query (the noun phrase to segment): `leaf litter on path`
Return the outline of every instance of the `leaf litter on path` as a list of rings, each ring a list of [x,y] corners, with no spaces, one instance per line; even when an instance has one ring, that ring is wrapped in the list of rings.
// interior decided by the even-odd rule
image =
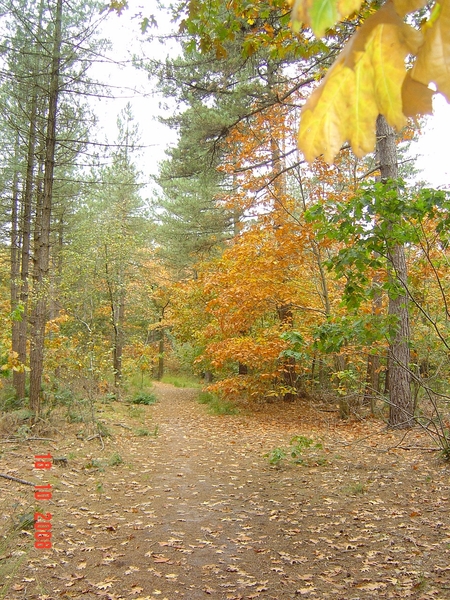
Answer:
[[[105,439],[104,452],[94,441],[84,443],[72,436],[69,424],[52,450],[59,455],[72,452],[75,456],[64,469],[52,468],[54,496],[47,508],[53,515],[53,547],[51,551],[34,550],[29,533],[17,542],[27,556],[3,582],[4,599],[39,600],[81,598],[193,600],[210,597],[220,600],[264,598],[278,600],[302,597],[324,599],[391,598],[450,599],[450,468],[428,452],[396,449],[400,434],[384,432],[376,423],[345,424],[327,414],[325,419],[308,404],[261,405],[258,411],[230,416],[214,416],[194,400],[196,391],[155,384],[159,402],[145,409],[145,418],[159,425],[157,438],[134,436],[135,421],[119,402],[102,414],[106,422],[128,425],[114,431],[114,437]],[[287,459],[272,467],[264,455],[300,435],[322,442],[326,459],[322,464],[295,465]],[[11,467],[24,476],[23,464],[30,460],[31,450],[24,447],[7,458]],[[106,466],[112,453],[118,453],[124,462],[92,472],[84,466],[93,459]],[[2,503],[11,502],[14,482],[5,482],[8,491]],[[420,432],[410,434],[420,441]]]

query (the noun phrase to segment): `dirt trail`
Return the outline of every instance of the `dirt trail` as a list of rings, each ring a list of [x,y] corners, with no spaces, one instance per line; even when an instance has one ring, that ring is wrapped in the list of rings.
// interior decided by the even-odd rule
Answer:
[[[210,597],[218,600],[247,599],[330,598],[334,599],[383,598],[450,599],[450,472],[448,466],[438,461],[435,453],[391,449],[401,440],[400,434],[373,433],[375,425],[340,425],[333,415],[322,415],[308,407],[288,404],[265,406],[260,412],[221,417],[208,414],[206,407],[195,402],[196,391],[156,384],[159,403],[150,407],[129,408],[119,403],[104,407],[101,417],[113,434],[102,450],[97,440],[80,442],[72,425],[52,447],[53,456],[68,456],[68,464],[56,465],[41,477],[51,480],[55,494],[43,509],[52,512],[54,538],[52,551],[33,549],[30,531],[17,540],[24,559],[15,573],[6,575],[3,597],[11,600],[96,599],[196,600]],[[263,455],[278,447],[288,447],[292,435],[304,435],[324,443],[324,450],[315,454],[305,449],[305,465],[294,465],[287,458],[277,469]],[[23,464],[12,472],[33,480],[37,474],[22,467],[46,446],[5,449],[10,466]],[[4,481],[5,501],[11,500],[18,484]],[[429,445],[417,432],[401,445]],[[157,424],[157,437],[136,435],[139,426],[153,432]],[[363,443],[356,442],[372,433]]]

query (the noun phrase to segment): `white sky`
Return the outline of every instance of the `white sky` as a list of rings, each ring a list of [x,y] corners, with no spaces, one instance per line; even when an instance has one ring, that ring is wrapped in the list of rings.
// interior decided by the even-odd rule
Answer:
[[[157,116],[165,113],[159,106],[160,99],[156,96],[146,73],[136,70],[129,64],[123,67],[102,65],[98,67],[95,76],[116,87],[117,96],[115,100],[97,100],[95,109],[99,116],[104,138],[113,143],[117,133],[116,126],[117,115],[127,102],[131,102],[133,112],[140,129],[142,145],[146,146],[140,157],[136,157],[136,161],[143,172],[143,179],[148,182],[151,174],[157,174],[159,161],[165,158],[164,151],[169,145],[175,143],[175,133],[157,121]],[[441,95],[436,95],[434,101],[435,115],[428,117],[419,141],[412,146],[412,154],[419,154],[416,166],[423,171],[419,177],[434,187],[450,187],[450,106]],[[120,16],[110,14],[103,27],[105,37],[110,38],[114,46],[108,55],[117,61],[130,60],[133,53],[164,58],[171,49],[156,41],[151,43],[141,34],[138,19],[132,17],[141,10],[144,15],[148,14],[149,5],[139,5],[138,0],[130,0],[128,4],[132,7]],[[170,24],[159,21],[166,31],[170,30]]]
[[[419,156],[416,164],[417,168],[423,170],[421,177],[434,187],[440,187],[444,186],[450,189],[450,106],[442,95],[439,94],[435,96],[433,104],[434,108],[434,115],[427,118],[427,123],[419,140],[413,147],[413,152],[417,152]]]
[[[115,142],[117,135],[117,116],[129,101],[139,129],[141,145],[146,147],[137,153],[134,160],[143,174],[142,179],[147,182],[152,174],[157,174],[159,161],[165,158],[164,151],[168,144],[175,142],[175,133],[157,121],[157,116],[164,116],[164,111],[158,107],[161,100],[156,94],[146,72],[133,67],[131,61],[133,54],[151,57],[156,54],[160,59],[164,59],[170,48],[157,42],[149,42],[140,30],[140,19],[133,16],[141,9],[135,1],[130,1],[133,8],[126,11],[119,16],[112,12],[103,23],[100,36],[111,39],[112,47],[106,54],[115,63],[94,65],[91,72],[92,77],[111,86],[115,97],[110,99],[102,98],[93,100],[93,108],[99,119],[99,141]],[[148,6],[141,8],[143,15],[148,14]]]

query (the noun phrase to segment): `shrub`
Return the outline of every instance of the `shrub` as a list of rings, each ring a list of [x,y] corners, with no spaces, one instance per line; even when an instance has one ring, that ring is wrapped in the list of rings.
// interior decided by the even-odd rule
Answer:
[[[155,394],[151,393],[142,392],[138,392],[131,400],[131,404],[136,404],[151,405],[156,403],[157,401]]]
[[[209,410],[210,414],[219,415],[235,415],[239,413],[238,409],[233,403],[229,401],[225,401],[221,399],[217,396],[208,392],[200,392],[197,399],[199,403],[207,405]]]

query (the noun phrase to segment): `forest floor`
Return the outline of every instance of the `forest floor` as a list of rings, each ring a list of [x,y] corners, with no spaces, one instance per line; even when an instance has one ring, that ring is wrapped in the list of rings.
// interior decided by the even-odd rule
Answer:
[[[302,597],[324,599],[391,598],[450,599],[450,465],[429,449],[430,441],[419,430],[406,434],[387,430],[379,421],[342,422],[334,412],[320,411],[308,402],[264,404],[236,415],[215,416],[195,400],[198,391],[154,384],[159,401],[151,406],[136,406],[118,402],[100,405],[100,419],[113,435],[104,438],[104,449],[98,437],[89,441],[76,436],[81,424],[61,424],[51,443],[33,439],[9,444],[6,432],[0,440],[0,472],[33,482],[52,483],[53,498],[39,503],[39,509],[52,514],[53,546],[50,550],[34,548],[33,529],[13,529],[22,514],[35,511],[34,487],[0,478],[0,598],[9,600],[98,599],[114,600],[283,599]],[[292,436],[304,436],[315,443],[302,451],[303,464],[294,464],[289,454]],[[33,469],[34,455],[47,453],[64,458],[47,471]],[[271,466],[267,454],[280,458],[284,447],[288,456]]]

